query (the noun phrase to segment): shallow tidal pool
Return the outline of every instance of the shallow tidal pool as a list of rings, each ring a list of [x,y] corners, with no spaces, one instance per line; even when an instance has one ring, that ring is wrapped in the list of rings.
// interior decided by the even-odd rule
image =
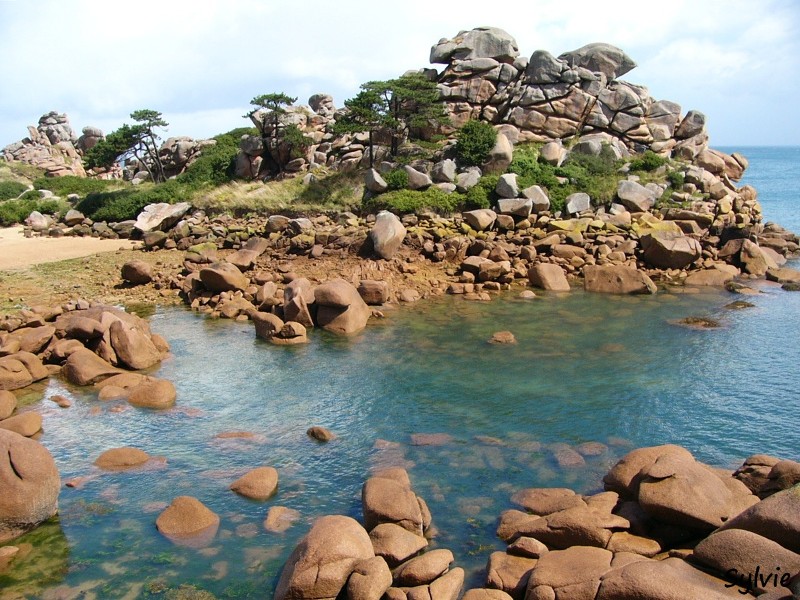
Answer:
[[[61,489],[59,518],[14,543],[31,552],[0,578],[0,598],[117,598],[166,597],[187,584],[222,598],[269,598],[283,563],[316,516],[341,513],[360,518],[360,487],[373,469],[397,465],[408,468],[415,492],[429,502],[437,534],[431,547],[448,547],[467,572],[467,587],[480,586],[488,554],[505,546],[495,536],[497,518],[510,504],[511,493],[526,486],[569,487],[586,494],[602,489],[602,474],[631,447],[669,443],[684,445],[702,461],[733,469],[748,455],[761,452],[798,460],[800,430],[797,410],[800,385],[800,295],[765,286],[763,295],[742,297],[715,291],[666,291],[652,297],[610,297],[576,292],[524,301],[509,293],[486,305],[449,297],[390,310],[360,335],[344,339],[315,330],[307,346],[277,347],[255,338],[252,324],[209,320],[182,309],[159,309],[151,319],[152,329],[170,341],[173,356],[153,372],[176,383],[177,407],[161,412],[129,407],[125,402],[99,402],[95,393],[54,380],[28,405],[44,415],[43,443],[53,454],[64,481],[77,479],[78,487]],[[156,532],[155,517],[177,495],[193,495],[222,517],[214,542],[201,550],[176,546]],[[91,464],[103,450],[129,444],[167,460],[150,468],[120,473],[102,473]],[[267,464],[279,469],[278,493],[266,502],[251,502],[228,490],[228,485],[249,469]],[[267,533],[262,523],[271,505],[299,510],[300,519],[285,533]],[[560,466],[554,453],[589,442],[600,442],[582,466]],[[716,319],[720,328],[699,331],[674,324],[689,316]],[[315,442],[304,434],[311,425],[327,426],[339,437],[326,445]],[[518,343],[495,346],[486,342],[498,330],[511,330]],[[48,399],[59,393],[73,399],[73,407],[63,410]],[[216,438],[234,430],[251,432],[248,438]],[[755,306],[737,310],[725,306],[740,299]]]

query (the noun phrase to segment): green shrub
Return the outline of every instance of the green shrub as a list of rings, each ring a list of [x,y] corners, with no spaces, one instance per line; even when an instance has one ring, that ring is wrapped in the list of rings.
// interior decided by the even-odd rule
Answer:
[[[620,166],[620,162],[617,158],[611,146],[607,144],[603,144],[599,155],[595,155],[578,153],[573,152],[569,154],[563,166],[567,167],[571,165],[576,165],[582,168],[587,174],[596,176],[615,175]]]
[[[470,120],[457,132],[457,142],[455,148],[457,162],[461,166],[479,166],[486,162],[496,142],[498,132],[489,124],[482,121]]]
[[[14,181],[0,181],[0,201],[16,198],[22,194],[27,188],[27,186],[21,183]]]
[[[667,180],[672,188],[676,190],[681,189],[685,182],[685,174],[681,171],[672,171],[667,174]]]
[[[432,187],[423,191],[405,190],[395,190],[374,197],[367,200],[364,205],[367,210],[374,211],[385,209],[399,214],[414,213],[426,209],[445,214],[453,212],[463,204],[465,199],[463,195],[455,192],[449,194],[438,188]]]
[[[80,196],[84,196],[90,193],[105,191],[111,188],[115,188],[121,185],[119,181],[94,179],[84,177],[72,176],[66,176],[62,177],[41,177],[34,180],[33,185],[36,190],[44,189],[52,191],[56,196],[65,197],[70,194],[77,194]]]
[[[141,186],[106,192],[101,192],[90,194],[77,205],[78,209],[91,219],[98,221],[118,222],[135,218],[147,204],[162,202],[172,204],[189,199],[191,192],[191,188],[175,180],[169,180],[161,184],[145,184]]]
[[[634,159],[630,163],[630,171],[645,171],[650,172],[655,170],[664,165],[668,162],[666,158],[662,157],[650,150],[647,150],[640,156]]]
[[[402,169],[394,169],[384,175],[384,180],[387,184],[389,190],[398,190],[408,188],[408,173]]]
[[[485,175],[480,178],[478,183],[467,191],[465,198],[465,208],[470,210],[482,208],[490,208],[496,199],[495,189],[499,180],[499,175]]]
[[[70,207],[64,202],[50,199],[43,200],[36,198],[32,198],[12,200],[8,200],[0,203],[0,226],[9,226],[18,223],[22,223],[33,211],[37,211],[43,214],[54,214],[66,212]]]
[[[243,135],[258,135],[256,128],[237,128],[228,132],[218,135],[213,138],[217,143],[204,149],[199,158],[192,163],[184,172],[176,178],[179,182],[197,188],[222,185],[235,178],[235,163],[239,148],[239,144]]]

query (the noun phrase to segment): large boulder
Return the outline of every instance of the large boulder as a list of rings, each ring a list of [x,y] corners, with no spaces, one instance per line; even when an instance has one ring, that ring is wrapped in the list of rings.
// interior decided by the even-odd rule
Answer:
[[[559,59],[566,61],[571,67],[583,67],[590,71],[603,73],[609,81],[620,77],[636,67],[636,63],[622,50],[612,45],[604,43],[591,43],[573,51],[567,52],[559,56]]]
[[[486,585],[490,588],[503,590],[517,600],[521,600],[524,597],[530,574],[537,563],[537,559],[511,555],[505,552],[498,551],[491,554],[486,567],[487,573]]]
[[[654,294],[658,290],[648,275],[637,269],[621,265],[617,266],[609,265],[586,265],[584,269],[584,286],[586,291],[600,293],[625,294]]]
[[[160,514],[156,521],[156,526],[159,532],[176,544],[194,547],[204,547],[213,539],[219,526],[220,520],[219,516],[194,497],[188,496],[179,496]]]
[[[244,291],[249,285],[249,279],[242,273],[238,267],[228,262],[218,262],[205,267],[200,270],[199,275],[201,281],[206,289],[213,292],[237,291]]]
[[[636,498],[639,493],[639,488],[642,478],[642,472],[652,466],[661,456],[674,455],[693,460],[692,454],[683,447],[675,445],[662,445],[658,446],[639,448],[631,451],[618,461],[614,467],[603,478],[606,490],[614,491],[624,498]]]
[[[115,471],[128,469],[143,465],[150,460],[150,455],[146,452],[140,449],[132,447],[122,447],[118,448],[113,448],[103,452],[94,462],[95,466],[105,470]]]
[[[165,231],[174,225],[188,212],[191,207],[187,202],[180,202],[175,204],[159,203],[147,205],[137,217],[134,227],[143,233],[154,231]]]
[[[149,263],[139,260],[132,260],[125,263],[121,269],[121,277],[127,282],[133,285],[141,285],[149,283],[153,278],[153,267]]]
[[[393,523],[417,535],[423,535],[424,519],[420,503],[407,481],[379,476],[369,477],[362,487],[362,503],[365,525],[368,531],[384,523]]]
[[[698,544],[693,551],[692,560],[716,571],[722,575],[729,574],[732,568],[742,575],[755,573],[756,569],[769,571],[777,565],[782,570],[778,577],[784,573],[794,574],[800,572],[800,555],[785,548],[775,542],[750,531],[739,529],[729,529],[716,532]],[[761,582],[753,581],[753,588],[767,591],[768,587]]]
[[[132,327],[122,321],[117,320],[112,323],[109,329],[111,346],[116,354],[119,363],[131,369],[136,370],[149,368],[159,362],[161,358],[161,353],[155,345],[148,334],[137,327]]]
[[[452,39],[443,38],[431,49],[430,62],[447,64],[454,60],[462,61],[487,58],[500,62],[511,63],[520,54],[516,40],[504,30],[493,27],[479,27],[469,31],[461,31]]]
[[[133,388],[128,396],[127,400],[131,405],[144,408],[161,409],[171,408],[175,403],[177,394],[175,386],[170,381],[163,379],[150,379]]]
[[[41,415],[35,412],[29,411],[12,416],[0,421],[0,429],[2,429],[14,432],[25,437],[30,437],[41,431],[43,420]]]
[[[47,449],[37,442],[10,431],[0,430],[0,499],[0,543],[6,542],[34,528],[57,512],[60,486],[60,477],[54,461]]]
[[[20,351],[8,356],[0,357],[0,390],[8,391],[23,388],[36,381],[39,381],[48,377],[49,373],[37,356],[28,352]]]
[[[347,583],[347,600],[380,600],[392,584],[392,574],[385,560],[379,556],[359,562],[355,567]]]
[[[735,529],[741,529],[753,532],[777,543],[795,553],[800,554],[800,483],[786,490],[778,492],[747,509],[734,518],[726,522],[721,528],[722,530]]]
[[[382,258],[387,259],[391,259],[395,254],[402,244],[406,234],[406,229],[403,225],[398,217],[389,211],[380,211],[377,216],[375,223],[369,234],[371,240],[376,254]]]
[[[422,536],[412,532],[394,523],[381,523],[373,528],[369,533],[375,554],[384,558],[391,567],[397,566],[428,546],[428,541]]]
[[[563,270],[559,265],[551,263],[540,263],[533,266],[528,273],[528,277],[532,286],[547,290],[561,292],[567,292],[571,290],[570,285]]]
[[[17,406],[17,400],[15,395],[9,391],[0,389],[0,420],[10,417],[13,413]]]
[[[618,182],[617,193],[617,197],[622,205],[632,212],[646,212],[651,209],[656,200],[655,193],[651,190],[634,181],[622,180]]]
[[[682,599],[724,600],[743,597],[736,587],[727,585],[725,581],[715,578],[700,571],[678,558],[669,558],[663,561],[647,560],[632,562],[620,568],[613,569],[603,576],[599,590],[593,598],[597,600],[675,600]]]
[[[83,348],[75,351],[71,353],[64,366],[62,372],[65,378],[72,383],[83,386],[92,384],[122,372],[121,370],[114,367],[90,350]]]
[[[490,150],[488,160],[482,167],[483,174],[495,174],[504,173],[513,159],[513,146],[504,133],[498,133],[494,147]]]
[[[416,586],[429,584],[446,572],[455,558],[449,549],[436,549],[425,553],[409,560],[394,569],[392,573],[395,585],[404,586]]]
[[[640,242],[643,249],[643,258],[646,263],[654,267],[670,269],[681,269],[687,267],[700,257],[703,249],[697,239],[685,235],[665,232],[654,232],[641,237]]]
[[[231,484],[230,489],[239,494],[248,498],[256,500],[266,500],[274,494],[278,484],[278,473],[276,469],[272,467],[258,467],[248,472]]]
[[[611,570],[612,553],[602,548],[576,546],[565,550],[549,552],[541,557],[530,574],[527,590],[529,598],[593,598],[600,584],[600,579]]]
[[[759,500],[742,483],[729,476],[725,480],[709,467],[690,458],[674,454],[667,454],[658,458],[652,465],[641,470],[638,500],[642,508],[651,516],[664,523],[704,531],[710,531],[722,526],[726,521]]]
[[[467,211],[462,214],[465,222],[471,227],[477,231],[484,231],[490,229],[494,224],[497,218],[497,214],[493,210],[487,209],[475,209],[477,210]]]
[[[315,301],[318,306],[317,320],[320,327],[336,333],[347,334],[355,333],[364,329],[371,315],[371,311],[359,294],[356,288],[343,279],[335,279],[317,286],[314,291]]]
[[[285,564],[274,595],[275,600],[332,600],[339,596],[357,565],[372,558],[374,554],[369,536],[362,526],[349,516],[323,516],[316,520],[308,534],[300,541]]]

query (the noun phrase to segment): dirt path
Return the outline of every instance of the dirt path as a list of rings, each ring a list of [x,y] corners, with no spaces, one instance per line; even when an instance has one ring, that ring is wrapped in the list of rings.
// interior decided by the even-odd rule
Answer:
[[[34,265],[88,256],[103,252],[132,248],[133,244],[130,240],[104,240],[87,237],[64,237],[58,238],[44,237],[24,238],[22,226],[0,229],[0,271],[23,269]]]

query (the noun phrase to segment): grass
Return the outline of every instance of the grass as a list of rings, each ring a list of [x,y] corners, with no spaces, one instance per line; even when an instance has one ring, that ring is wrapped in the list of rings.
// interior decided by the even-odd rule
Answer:
[[[359,207],[363,196],[363,176],[358,173],[337,173],[327,174],[323,171],[315,172],[318,181],[305,185],[300,177],[264,183],[236,181],[197,194],[191,201],[194,206],[212,213],[227,213],[237,215],[256,213],[269,213],[282,212],[294,214],[353,210]]]

